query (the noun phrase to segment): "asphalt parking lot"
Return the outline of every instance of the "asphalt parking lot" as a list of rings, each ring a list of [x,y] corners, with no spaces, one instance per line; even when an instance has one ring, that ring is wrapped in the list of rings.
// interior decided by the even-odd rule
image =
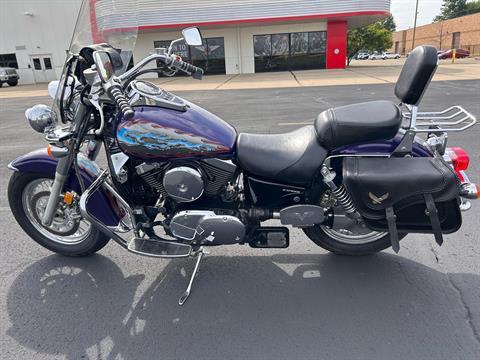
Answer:
[[[0,255],[0,359],[332,359],[480,359],[480,204],[474,204],[472,210],[464,214],[464,225],[458,233],[447,236],[444,246],[439,248],[430,236],[410,235],[402,242],[399,256],[389,250],[371,257],[351,258],[334,256],[315,246],[299,230],[291,230],[291,248],[283,250],[261,251],[239,246],[213,249],[202,265],[190,299],[182,308],[176,304],[186,285],[194,264],[192,260],[165,261],[139,257],[126,252],[112,242],[93,258],[73,259],[53,255],[28,238],[15,222],[7,207],[6,188],[10,173],[6,166],[15,157],[44,145],[41,135],[34,133],[24,119],[24,110],[33,104],[50,102],[47,97],[0,99],[0,237],[2,244]],[[322,87],[184,92],[178,93],[217,114],[242,131],[274,133],[288,131],[312,122],[317,113],[329,107],[377,99],[394,99],[392,84]],[[439,110],[454,104],[462,105],[480,118],[480,81],[434,81],[424,99],[422,109]],[[480,126],[465,133],[451,135],[449,144],[461,146],[470,152],[472,164],[469,173],[475,182],[480,182]]]

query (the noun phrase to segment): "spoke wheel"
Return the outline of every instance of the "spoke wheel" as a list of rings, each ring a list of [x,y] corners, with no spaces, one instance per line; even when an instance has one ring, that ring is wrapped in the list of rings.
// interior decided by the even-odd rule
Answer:
[[[391,247],[390,235],[386,232],[380,232],[369,229],[365,224],[347,216],[342,206],[337,203],[335,198],[329,190],[319,196],[318,204],[324,208],[333,212],[334,216],[334,220],[331,227],[323,225],[316,226],[304,229],[305,234],[317,245],[327,250],[340,255],[369,255]],[[407,234],[400,234],[401,239]]]
[[[78,207],[74,205],[69,206],[60,200],[51,226],[47,227],[42,225],[41,220],[43,217],[50,193],[50,189],[53,183],[52,179],[44,178],[39,178],[28,183],[24,188],[22,195],[22,201],[23,209],[28,219],[35,229],[50,240],[57,243],[67,245],[72,245],[80,243],[86,239],[89,235],[91,230],[91,224],[81,217]]]

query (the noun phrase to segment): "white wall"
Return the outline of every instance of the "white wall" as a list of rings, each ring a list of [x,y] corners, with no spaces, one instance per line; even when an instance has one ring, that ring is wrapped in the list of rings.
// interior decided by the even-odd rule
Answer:
[[[58,77],[60,76],[66,56],[65,50],[68,49],[81,2],[81,0],[0,0],[0,54],[15,53],[19,67],[20,83],[25,84],[34,83],[33,73],[30,67],[32,67],[30,55],[52,54],[52,62]],[[24,15],[25,12],[31,12],[33,16]],[[24,51],[15,49],[24,47]]]
[[[318,31],[326,31],[328,25],[323,21],[317,21],[308,23],[297,23],[281,25],[245,26],[240,26],[216,29],[200,29],[204,38],[217,37],[224,37],[226,74],[250,73],[254,73],[254,57],[253,36],[256,35],[297,32]],[[177,39],[181,36],[180,30],[174,31],[141,32],[138,37],[134,54],[134,61],[136,62],[154,52],[154,41]]]

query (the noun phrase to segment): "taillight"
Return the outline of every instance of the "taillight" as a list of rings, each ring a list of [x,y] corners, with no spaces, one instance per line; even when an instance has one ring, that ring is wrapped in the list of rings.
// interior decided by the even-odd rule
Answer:
[[[452,161],[453,166],[456,172],[464,171],[468,169],[470,158],[468,154],[463,148],[457,147],[452,147],[447,149],[448,154],[450,157]]]

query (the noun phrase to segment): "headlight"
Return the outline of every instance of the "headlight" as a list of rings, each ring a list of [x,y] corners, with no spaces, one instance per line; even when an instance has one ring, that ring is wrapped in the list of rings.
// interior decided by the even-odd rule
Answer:
[[[26,110],[25,115],[28,120],[31,127],[36,131],[42,133],[50,127],[54,126],[56,123],[55,118],[55,114],[52,110],[50,106],[40,104]]]

